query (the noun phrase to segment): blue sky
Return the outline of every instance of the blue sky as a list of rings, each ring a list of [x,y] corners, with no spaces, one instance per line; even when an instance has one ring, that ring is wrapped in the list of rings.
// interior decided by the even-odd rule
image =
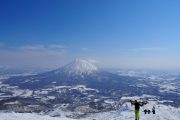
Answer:
[[[30,0],[5,0],[0,2],[0,66],[23,66],[56,67],[60,66],[76,58],[87,59],[102,67],[113,68],[143,68],[166,69],[179,69],[180,67],[180,19],[180,1],[176,0],[172,1],[168,0],[92,0]]]

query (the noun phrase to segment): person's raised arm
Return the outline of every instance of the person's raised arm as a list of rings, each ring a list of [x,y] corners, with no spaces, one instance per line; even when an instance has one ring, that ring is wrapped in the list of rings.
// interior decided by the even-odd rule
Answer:
[[[140,106],[143,106],[145,104],[142,102],[140,102]]]
[[[130,100],[132,106],[133,104],[134,106],[134,101]]]
[[[148,103],[146,102],[141,102],[141,106],[146,105]]]

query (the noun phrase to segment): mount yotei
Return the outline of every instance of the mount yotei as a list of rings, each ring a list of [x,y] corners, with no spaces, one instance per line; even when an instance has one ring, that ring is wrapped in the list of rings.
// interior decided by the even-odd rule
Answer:
[[[26,89],[33,89],[46,88],[56,86],[67,86],[84,85],[88,87],[101,90],[105,90],[119,89],[127,88],[128,83],[129,84],[128,80],[129,81],[133,82],[134,79],[125,77],[121,77],[115,74],[110,73],[99,69],[98,68],[87,61],[83,60],[78,60],[78,59],[65,66],[60,68],[46,73],[35,75],[23,77],[14,77],[7,79],[9,80],[4,81],[5,84],[8,84],[12,86],[18,86],[19,88]]]

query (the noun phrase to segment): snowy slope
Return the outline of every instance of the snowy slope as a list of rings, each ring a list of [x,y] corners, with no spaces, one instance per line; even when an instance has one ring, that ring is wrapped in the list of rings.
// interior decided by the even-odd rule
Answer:
[[[24,113],[0,113],[0,116],[1,120],[71,120],[73,119],[65,118],[56,118],[52,117],[45,115],[47,116],[37,115],[39,114]]]
[[[170,106],[160,105],[156,105],[156,112],[155,116],[154,114],[146,114],[146,116],[143,112],[143,108],[141,108],[140,119],[141,120],[179,120],[180,118],[180,109],[171,107]],[[134,113],[133,106],[132,106],[129,104],[124,104],[122,108],[120,110],[111,112],[98,114],[92,118],[97,118],[97,120],[134,120]],[[151,105],[155,103],[150,103],[152,104],[146,105],[144,109],[150,109],[151,111],[152,107]]]
[[[151,114],[147,114],[145,115],[142,111],[144,110],[141,107],[140,120],[179,120],[180,116],[180,108],[175,108],[170,106],[166,106],[161,104],[157,104],[153,101],[144,107],[144,109],[151,109],[154,104],[156,104],[156,113],[155,115]],[[88,115],[86,118],[82,118],[78,120],[134,120],[134,117],[133,106],[130,105],[130,103],[125,103],[119,110],[115,111],[100,113]],[[61,115],[60,117],[51,117],[47,115],[40,115],[33,113],[0,113],[1,120],[74,120],[76,119],[66,118],[65,115],[66,113],[61,112],[63,111],[59,111]]]

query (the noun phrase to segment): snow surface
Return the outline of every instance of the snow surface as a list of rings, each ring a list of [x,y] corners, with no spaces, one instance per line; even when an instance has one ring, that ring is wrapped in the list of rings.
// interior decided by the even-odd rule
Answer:
[[[58,118],[51,117],[47,115],[40,115],[32,113],[0,113],[0,116],[1,120],[71,120],[73,119],[65,118],[60,118],[56,117]]]
[[[154,114],[146,114],[146,116],[143,112],[143,109],[149,109],[151,110],[154,103],[152,102],[151,104],[147,105],[143,108],[141,108],[140,119],[141,120],[149,120],[147,119],[152,120],[179,120],[180,116],[180,110],[179,108],[175,108],[170,106],[161,105],[157,105],[155,106],[156,108],[156,112],[155,116]],[[97,120],[134,120],[134,112],[133,107],[129,104],[127,103],[122,106],[120,110],[116,111],[109,112],[105,113],[101,113],[97,114],[94,118],[97,118]]]
[[[71,88],[70,89],[70,90],[74,89],[82,92],[85,91],[93,91],[100,92],[96,89],[88,88],[84,85],[77,85]]]
[[[141,108],[140,116],[140,120],[179,120],[180,118],[180,108],[175,108],[171,106],[167,106],[162,104],[156,104],[156,102],[154,101],[150,101],[150,103]],[[134,120],[134,107],[129,104],[131,103],[124,103],[119,110],[115,111],[107,112],[92,114],[88,115],[86,118],[82,118],[78,120]],[[57,114],[59,111],[60,116],[61,117],[52,117],[49,115],[42,115],[34,113],[0,113],[0,116],[1,120],[74,120],[76,119],[68,118],[65,116],[71,113],[67,112],[67,113],[60,110],[57,110],[55,114]],[[143,109],[149,109],[151,110],[154,105],[156,109],[156,114],[146,114],[146,116],[143,112]]]

